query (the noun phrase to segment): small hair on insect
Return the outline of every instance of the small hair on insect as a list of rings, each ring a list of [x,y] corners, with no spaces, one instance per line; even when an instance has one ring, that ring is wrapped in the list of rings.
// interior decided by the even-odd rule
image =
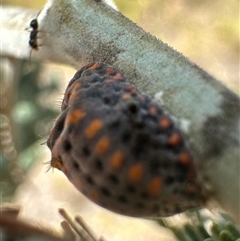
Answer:
[[[46,173],[50,171],[48,170],[52,170],[50,169],[54,170],[54,169],[51,165],[51,161],[46,161],[48,162],[43,162],[44,165],[49,165],[46,171],[45,170]]]
[[[46,145],[47,144],[47,140],[46,140],[42,142],[41,141],[40,145]]]

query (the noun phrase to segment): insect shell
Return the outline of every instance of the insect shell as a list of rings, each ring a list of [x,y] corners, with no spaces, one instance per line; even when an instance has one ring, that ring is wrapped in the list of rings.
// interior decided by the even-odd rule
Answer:
[[[122,73],[117,69],[104,63],[92,63],[78,70],[66,88],[61,108],[61,113],[57,119],[47,142],[52,154],[51,165],[62,171],[78,190],[95,203],[107,209],[121,214],[138,217],[147,217],[168,216],[201,206],[204,202],[200,194],[200,190],[196,182],[196,169],[194,160],[185,143],[183,136],[171,119],[160,106],[129,83]]]

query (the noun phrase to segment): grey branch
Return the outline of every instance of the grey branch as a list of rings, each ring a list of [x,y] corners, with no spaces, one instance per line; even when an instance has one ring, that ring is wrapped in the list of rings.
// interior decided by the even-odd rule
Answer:
[[[156,100],[159,104],[163,105],[165,109],[176,121],[186,138],[198,165],[198,178],[208,199],[215,201],[219,206],[227,211],[237,220],[240,216],[239,205],[240,190],[239,179],[239,162],[240,150],[239,146],[240,140],[239,130],[240,104],[239,97],[214,78],[169,46],[147,33],[121,14],[100,1],[88,0],[51,0],[46,5],[37,18],[39,23],[37,40],[40,50],[32,50],[32,58],[35,58],[68,64],[78,68],[87,63],[101,61],[118,67],[133,84]],[[28,44],[29,32],[23,30],[28,27],[30,20],[36,18],[36,11],[3,8],[2,54],[19,58],[28,58],[30,50]]]

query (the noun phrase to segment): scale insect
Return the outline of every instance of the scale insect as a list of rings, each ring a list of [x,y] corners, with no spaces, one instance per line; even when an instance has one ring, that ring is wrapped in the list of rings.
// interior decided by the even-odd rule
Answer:
[[[173,215],[191,209],[198,208],[204,204],[204,199],[196,179],[196,163],[188,148],[183,135],[161,106],[128,82],[127,78],[116,68],[104,63],[93,63],[79,69],[67,86],[61,108],[61,113],[57,119],[50,133],[47,144],[52,153],[51,166],[62,171],[78,190],[95,203],[109,210],[125,215],[139,217],[160,217]]]

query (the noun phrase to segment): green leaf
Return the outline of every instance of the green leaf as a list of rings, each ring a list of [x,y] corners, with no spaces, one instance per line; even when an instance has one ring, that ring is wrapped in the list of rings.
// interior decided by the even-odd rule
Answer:
[[[224,230],[220,232],[219,237],[221,241],[235,241],[236,240],[232,234],[228,230]]]
[[[184,225],[184,229],[185,231],[191,239],[191,240],[198,241],[202,241],[202,237],[198,234],[194,227],[189,224],[185,224],[187,225]]]
[[[231,232],[231,234],[236,238],[234,239],[240,238],[240,232],[236,226],[235,226],[233,222],[229,221],[227,223],[226,221],[225,227],[227,230]]]

